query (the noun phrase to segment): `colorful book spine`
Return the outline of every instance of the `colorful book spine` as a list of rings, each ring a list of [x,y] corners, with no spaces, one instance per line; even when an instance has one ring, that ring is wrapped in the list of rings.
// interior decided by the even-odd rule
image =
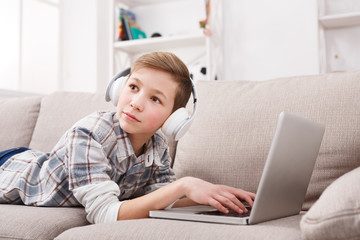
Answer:
[[[119,20],[119,40],[130,40],[135,39],[146,38],[146,34],[136,25],[136,18],[134,13],[128,10],[122,8],[120,9]]]

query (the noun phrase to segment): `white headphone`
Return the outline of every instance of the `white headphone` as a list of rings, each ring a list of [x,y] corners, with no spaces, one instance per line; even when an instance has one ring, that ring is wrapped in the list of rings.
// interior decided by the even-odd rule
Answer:
[[[197,105],[197,99],[195,87],[193,81],[190,77],[189,79],[192,85],[193,103],[194,105],[192,114],[190,117],[186,109],[182,107],[178,109],[170,115],[163,125],[161,129],[164,134],[175,139],[176,141],[180,139],[187,131],[190,127],[195,116]],[[130,68],[128,68],[116,74],[109,83],[106,92],[105,99],[107,102],[111,101],[116,107],[119,97],[120,93],[125,84],[130,73]]]

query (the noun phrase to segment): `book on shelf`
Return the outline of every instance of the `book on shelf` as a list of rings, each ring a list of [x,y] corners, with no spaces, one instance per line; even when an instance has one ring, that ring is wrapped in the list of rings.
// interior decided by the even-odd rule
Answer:
[[[128,10],[122,8],[120,9],[119,20],[119,35],[118,39],[123,41],[128,40],[144,38],[146,38],[146,34],[136,25],[136,18],[134,13]]]

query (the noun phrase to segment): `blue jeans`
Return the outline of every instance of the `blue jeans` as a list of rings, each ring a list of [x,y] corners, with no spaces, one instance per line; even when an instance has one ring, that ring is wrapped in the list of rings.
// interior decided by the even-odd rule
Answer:
[[[30,150],[30,149],[23,147],[18,147],[20,148],[7,149],[9,150],[1,151],[0,154],[0,166],[1,166],[11,157],[17,154],[25,151]]]

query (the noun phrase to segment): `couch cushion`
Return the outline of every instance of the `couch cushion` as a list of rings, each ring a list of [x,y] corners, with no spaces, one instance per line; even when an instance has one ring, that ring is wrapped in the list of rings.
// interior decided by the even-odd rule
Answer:
[[[216,183],[226,184],[252,191],[256,191],[275,130],[278,116],[280,112],[285,111],[305,117],[324,124],[326,128],[323,140],[308,190],[303,209],[308,209],[320,195],[325,188],[338,177],[360,165],[360,72],[353,73],[336,73],[317,76],[309,76],[285,78],[259,82],[233,81],[207,81],[197,82],[198,104],[198,111],[192,126],[187,134],[179,141],[175,160],[174,169],[177,177],[194,176]]]
[[[105,101],[104,94],[85,93],[73,92],[57,92],[44,97],[41,102],[41,107],[39,116],[30,145],[30,148],[39,150],[44,152],[48,152],[52,149],[63,134],[77,121],[95,111],[109,111],[107,110],[115,111],[116,109],[113,105]]]
[[[28,147],[30,142],[39,112],[40,106],[41,97],[25,97],[21,98],[0,99],[0,111],[2,114],[0,118],[0,124],[1,128],[0,135],[0,151],[3,150],[16,147]]]
[[[259,240],[274,239],[275,235],[277,240],[301,239],[299,223],[301,215],[294,216],[277,220],[266,222],[252,226],[241,226],[235,225],[215,224],[195,222],[153,219],[146,219],[121,221],[114,223],[94,225],[74,228],[66,231],[56,238],[58,240],[84,239],[89,240],[105,239],[109,240],[116,239],[142,239],[146,240],[151,239],[163,240],[190,239],[202,240],[215,239],[224,239],[228,240],[235,239]]]
[[[303,217],[301,221],[301,226],[303,239],[319,239],[323,240],[340,239],[360,239],[360,168],[358,168],[344,175],[331,184],[323,193],[318,200]]]
[[[70,228],[81,226],[89,224],[86,220],[85,214],[86,214],[83,208],[70,208],[36,207],[20,205],[10,205],[0,204],[0,239],[26,239],[43,240],[53,239],[62,232]]]

